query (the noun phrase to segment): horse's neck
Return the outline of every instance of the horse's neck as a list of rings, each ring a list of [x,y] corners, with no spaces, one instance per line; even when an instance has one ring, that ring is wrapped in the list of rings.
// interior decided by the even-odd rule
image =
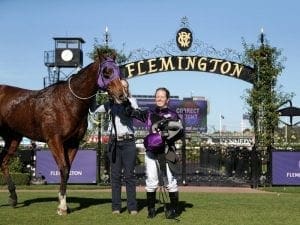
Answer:
[[[82,70],[77,74],[71,77],[70,84],[71,89],[79,96],[83,98],[86,98],[92,96],[96,93],[98,88],[97,83],[97,81],[98,67],[96,63],[93,63],[88,66]]]

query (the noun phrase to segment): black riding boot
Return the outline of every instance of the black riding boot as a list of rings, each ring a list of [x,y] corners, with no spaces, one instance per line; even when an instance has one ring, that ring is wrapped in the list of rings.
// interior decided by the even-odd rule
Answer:
[[[148,218],[152,218],[151,219],[155,217],[156,213],[155,207],[156,197],[156,192],[147,192],[147,197],[148,213]]]
[[[169,219],[175,219],[178,215],[178,201],[179,197],[178,196],[178,192],[169,192],[170,204],[170,205],[167,211],[166,212],[166,218]]]

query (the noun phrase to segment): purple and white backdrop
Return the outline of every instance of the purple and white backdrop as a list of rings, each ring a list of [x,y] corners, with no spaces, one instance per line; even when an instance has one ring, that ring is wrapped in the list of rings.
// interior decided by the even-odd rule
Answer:
[[[70,175],[68,183],[96,183],[97,173],[97,156],[95,150],[78,150],[77,154],[74,160],[70,171]],[[43,150],[39,151],[36,151],[36,176],[44,176],[47,183],[60,183],[60,172],[54,159],[51,152],[48,150]]]
[[[300,152],[276,151],[272,152],[272,184],[275,185],[300,185]]]

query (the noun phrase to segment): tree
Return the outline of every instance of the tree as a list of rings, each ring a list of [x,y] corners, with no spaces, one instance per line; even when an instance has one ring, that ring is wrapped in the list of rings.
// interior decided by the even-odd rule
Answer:
[[[243,44],[245,51],[244,59],[246,63],[254,66],[254,76],[255,80],[252,89],[247,89],[248,96],[245,97],[246,102],[249,106],[250,123],[251,123],[254,129],[255,137],[255,148],[262,151],[266,151],[268,159],[270,156],[271,150],[274,143],[274,132],[278,125],[279,119],[278,109],[287,99],[291,99],[292,94],[287,94],[280,91],[281,87],[277,88],[277,79],[283,70],[284,68],[283,63],[285,59],[281,55],[281,51],[276,48],[271,46],[267,43],[264,43],[264,38],[262,33],[261,40],[261,44],[258,46],[252,45],[247,45],[244,41]],[[268,173],[270,170],[269,165],[268,167]]]
[[[89,58],[90,58],[95,61],[96,60],[98,59],[99,54],[103,55],[112,56],[116,56],[116,60],[118,64],[119,64],[123,63],[127,61],[131,54],[131,52],[127,57],[125,54],[123,51],[124,50],[119,51],[115,49],[111,48],[106,44],[100,44],[96,38],[94,39],[93,50],[89,53],[88,54]]]

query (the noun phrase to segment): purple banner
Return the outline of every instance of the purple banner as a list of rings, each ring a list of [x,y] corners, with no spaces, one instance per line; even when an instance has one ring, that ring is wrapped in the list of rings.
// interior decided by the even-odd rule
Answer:
[[[197,100],[186,98],[182,100],[170,100],[170,107],[176,111],[178,113],[182,120],[184,120],[187,133],[188,132],[195,131],[206,132],[207,130],[207,101],[205,100]]]
[[[96,183],[96,178],[97,158],[95,150],[79,150],[75,158],[71,167],[69,180],[68,183]],[[47,150],[40,151],[36,151],[36,176],[44,176],[47,183],[60,183],[60,172],[54,159],[51,152]]]
[[[300,185],[300,152],[285,152],[281,151],[275,152],[277,151],[273,152],[272,153],[272,184],[277,185]]]
[[[185,122],[186,132],[192,131],[207,132],[207,101],[203,99],[196,100],[191,98],[184,98],[183,100],[177,99],[170,99],[169,103],[169,107],[173,110],[177,112],[181,118]],[[149,109],[153,110],[155,107],[154,97],[153,99],[138,99],[137,97],[137,101],[140,108],[145,109]],[[137,130],[147,130],[145,124],[135,119],[134,125]]]

